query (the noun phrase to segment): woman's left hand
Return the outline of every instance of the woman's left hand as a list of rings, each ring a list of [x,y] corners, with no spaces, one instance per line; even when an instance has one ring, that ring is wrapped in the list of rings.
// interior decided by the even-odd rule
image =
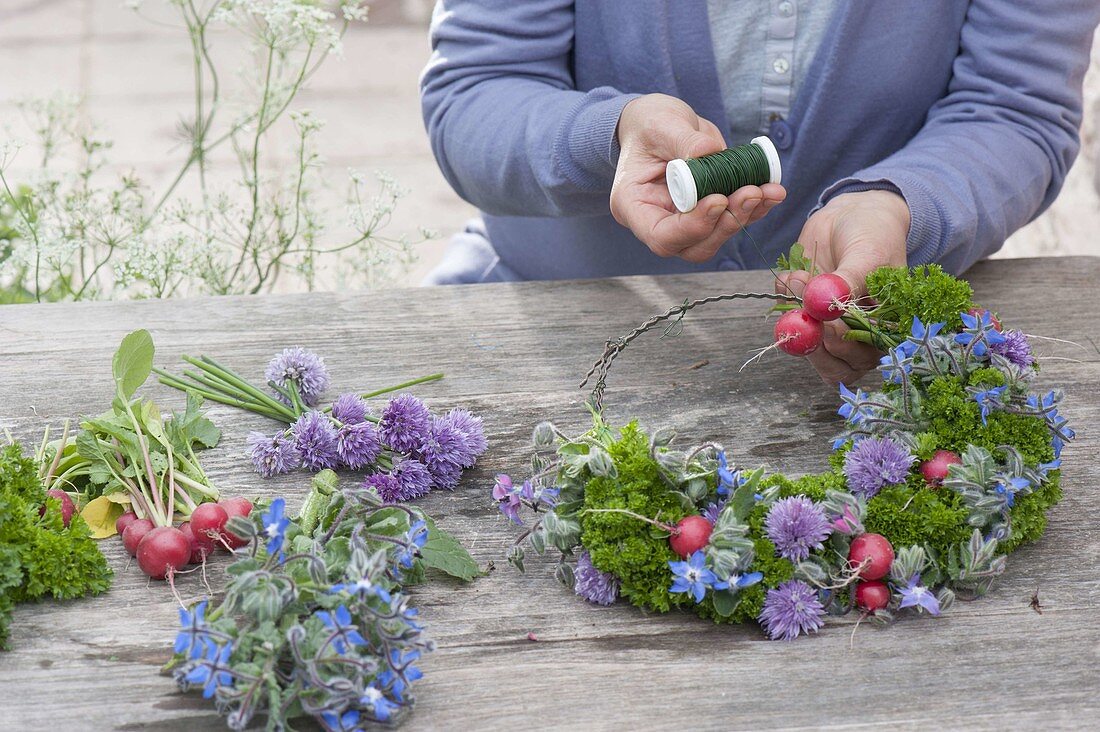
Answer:
[[[867,296],[866,276],[881,266],[903,266],[907,264],[906,242],[910,224],[910,213],[904,198],[890,191],[874,190],[839,195],[811,216],[803,228],[799,239],[807,259],[813,262],[816,272],[834,272],[845,280],[851,289],[853,300]],[[824,380],[831,384],[853,382],[878,365],[881,354],[873,347],[863,343],[844,340],[843,335],[847,328],[840,320],[825,323],[824,345],[807,357]],[[783,274],[775,290],[801,295],[810,275],[803,270]]]

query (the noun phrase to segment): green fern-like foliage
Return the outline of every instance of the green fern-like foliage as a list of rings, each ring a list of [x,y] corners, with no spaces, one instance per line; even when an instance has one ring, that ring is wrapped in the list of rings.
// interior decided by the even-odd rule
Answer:
[[[898,324],[900,332],[908,334],[915,316],[925,323],[946,322],[948,330],[955,330],[961,327],[960,313],[974,308],[972,287],[966,281],[958,279],[943,271],[939,264],[912,267],[878,268],[867,277],[868,294],[879,303],[889,303],[888,312],[882,314]]]

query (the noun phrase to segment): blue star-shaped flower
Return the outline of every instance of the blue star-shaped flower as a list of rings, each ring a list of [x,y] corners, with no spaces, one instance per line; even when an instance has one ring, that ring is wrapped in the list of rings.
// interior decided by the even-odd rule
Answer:
[[[979,406],[983,425],[987,424],[987,418],[994,408],[1003,404],[1002,399],[1003,394],[1007,387],[1005,386],[999,386],[976,392],[972,395]]]
[[[357,710],[348,710],[341,714],[334,712],[326,712],[322,713],[322,718],[327,728],[336,732],[353,732],[361,729],[360,720],[360,712]]]
[[[263,535],[267,537],[266,550],[269,555],[278,554],[281,563],[284,557],[283,548],[286,530],[289,524],[289,518],[285,516],[285,499],[280,497],[271,502],[269,509],[261,516],[263,531]]]
[[[367,645],[367,642],[358,631],[357,626],[352,623],[351,615],[346,606],[340,604],[333,613],[317,610],[316,615],[326,627],[332,631],[334,637],[332,644],[337,653],[341,655],[345,654],[347,650],[345,643],[354,646]]]
[[[386,698],[382,690],[372,684],[365,689],[364,695],[360,699],[360,704],[365,710],[370,711],[373,716],[379,721],[385,722],[390,718],[398,706]]]
[[[716,590],[723,590],[728,589],[739,590],[756,584],[762,580],[763,576],[761,572],[752,572],[741,574],[733,574],[726,580],[721,582],[717,582],[712,586]]]
[[[191,612],[181,607],[179,614],[181,629],[176,638],[173,651],[178,654],[187,654],[190,659],[196,659],[203,655],[207,640],[204,613],[208,602],[204,600],[194,606]]]
[[[917,316],[915,316],[911,327],[911,338],[916,341],[921,342],[935,338],[946,325],[944,322],[932,323],[926,327]]]
[[[373,595],[377,596],[387,603],[391,600],[391,594],[383,587],[374,583],[369,576],[365,574],[351,581],[333,585],[329,590],[334,593],[345,592],[360,597],[365,597]]]
[[[398,701],[404,701],[404,693],[408,686],[423,677],[423,672],[412,663],[421,657],[420,651],[414,650],[402,652],[396,648],[390,651],[390,667],[378,675],[378,681],[381,686],[388,689]]]
[[[954,340],[961,345],[970,347],[972,355],[982,358],[988,355],[988,346],[1001,344],[1006,340],[1005,336],[996,329],[990,311],[984,310],[979,314],[959,313],[964,325],[964,331],[956,335]]]
[[[669,566],[674,576],[674,580],[670,589],[670,593],[689,593],[694,599],[696,603],[700,603],[704,598],[707,588],[712,586],[717,582],[717,578],[712,571],[705,566],[705,556],[702,550],[696,550],[687,561],[670,561]]]
[[[399,547],[397,558],[399,565],[405,568],[412,567],[415,559],[419,554],[419,549],[423,547],[428,537],[428,529],[425,520],[417,520],[408,530],[402,539],[405,545]]]
[[[1016,494],[1029,488],[1031,484],[1025,478],[1019,477],[1012,477],[1004,481],[998,482],[994,490],[1004,501],[1006,510],[1014,506]]]
[[[719,450],[717,454],[719,466],[717,471],[718,481],[717,494],[720,496],[727,496],[734,490],[744,484],[746,480],[742,478],[739,470],[731,470],[724,450]]]
[[[934,616],[940,614],[940,606],[937,597],[929,590],[920,583],[920,574],[914,574],[905,587],[897,588],[902,597],[899,608],[916,607],[924,609]]]
[[[231,686],[233,681],[233,674],[228,664],[232,650],[232,643],[226,643],[222,648],[213,643],[209,643],[206,655],[184,678],[188,683],[204,685],[203,698],[212,698],[219,686]]]

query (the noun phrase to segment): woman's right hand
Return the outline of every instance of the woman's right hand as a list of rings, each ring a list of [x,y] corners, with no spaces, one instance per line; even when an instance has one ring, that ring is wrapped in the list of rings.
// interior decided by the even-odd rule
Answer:
[[[690,213],[678,213],[665,184],[665,167],[668,161],[679,158],[697,157],[726,149],[726,144],[716,125],[698,116],[684,101],[662,94],[649,94],[633,100],[624,107],[618,123],[617,136],[621,151],[611,192],[610,205],[613,216],[656,254],[662,257],[676,256],[696,264],[710,259],[725,242],[745,225],[759,220],[787,195],[782,185],[745,186],[729,196],[714,194],[701,199]]]

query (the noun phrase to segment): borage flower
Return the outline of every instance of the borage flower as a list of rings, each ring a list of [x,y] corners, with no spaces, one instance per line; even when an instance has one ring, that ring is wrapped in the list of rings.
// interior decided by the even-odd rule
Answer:
[[[987,357],[990,348],[1003,344],[1006,338],[997,328],[992,318],[992,314],[987,310],[983,310],[979,313],[959,313],[964,325],[963,332],[956,334],[954,338],[955,342],[970,349],[972,355],[979,358]]]
[[[283,545],[285,541],[285,532],[289,524],[289,518],[285,516],[285,499],[280,497],[272,501],[268,510],[262,515],[261,519],[263,530],[263,535],[267,537],[266,550],[269,555],[278,554],[280,563],[283,559]]]
[[[301,456],[302,465],[315,472],[328,468],[336,468],[338,461],[338,446],[337,433],[330,418],[315,410],[301,415],[291,428],[297,449]]]
[[[229,662],[232,651],[232,642],[220,647],[213,643],[209,643],[206,656],[201,660],[185,675],[184,680],[191,684],[200,684],[204,686],[203,697],[208,699],[214,696],[219,687],[228,687],[233,685],[233,675]]]
[[[792,640],[802,633],[815,632],[823,626],[825,611],[816,592],[807,584],[800,580],[788,580],[775,589],[769,590],[764,601],[764,607],[758,619],[764,629],[772,640]]]
[[[514,485],[512,479],[507,474],[498,474],[492,491],[492,498],[498,503],[498,507],[502,514],[518,525],[524,525],[519,515],[519,509],[521,505],[520,492],[521,488]],[[530,482],[526,480],[525,485]]]
[[[574,589],[576,594],[587,601],[595,604],[607,606],[615,602],[618,596],[620,584],[619,580],[612,574],[600,571],[592,564],[589,552],[583,551],[578,555],[574,573]]]
[[[384,441],[389,447],[398,452],[408,453],[413,452],[420,448],[428,434],[431,424],[431,413],[421,400],[409,394],[402,394],[391,399],[382,413],[379,426]]]
[[[823,542],[831,534],[831,528],[824,511],[806,496],[793,496],[775,502],[770,508],[765,521],[765,532],[776,548],[779,555],[793,562],[798,562],[807,558],[811,550],[823,548]]]
[[[288,390],[296,387],[303,403],[307,406],[315,406],[329,383],[329,376],[323,358],[312,352],[300,347],[286,348],[279,354],[272,358],[265,370],[266,380]],[[278,393],[278,398],[285,403],[290,404],[290,400]]]
[[[351,614],[345,605],[338,605],[332,613],[318,609],[315,614],[332,633],[332,644],[337,654],[344,655],[347,651],[347,646],[364,646],[368,643],[359,632],[357,626],[353,624]]]
[[[377,596],[387,603],[391,601],[391,595],[383,586],[375,584],[367,574],[363,574],[356,578],[346,578],[349,580],[342,583],[332,585],[329,592],[336,593],[344,592],[360,598],[364,598],[370,596]]]
[[[869,498],[874,497],[884,486],[904,483],[915,459],[904,446],[890,438],[871,437],[861,440],[854,445],[845,456],[843,469],[852,493]]]
[[[717,452],[718,464],[717,474],[718,480],[717,494],[720,496],[726,496],[746,482],[746,479],[742,478],[739,470],[730,470],[724,449]]]
[[[251,431],[247,439],[250,459],[257,472],[265,479],[290,472],[301,465],[301,455],[294,441],[283,432],[279,432],[274,435],[269,436],[257,431]]]
[[[687,593],[692,596],[696,603],[702,602],[707,589],[713,587],[718,580],[715,574],[705,566],[705,556],[702,550],[696,550],[687,561],[672,561],[668,563],[674,577],[669,593]]]
[[[1014,506],[1017,493],[1025,491],[1030,487],[1030,483],[1027,479],[1020,477],[1009,477],[996,483],[994,490],[998,497],[999,495],[1004,503],[1004,510],[1006,511]]]
[[[420,650],[410,650],[402,652],[398,649],[391,649],[389,660],[389,667],[378,675],[377,681],[381,687],[388,690],[398,702],[404,702],[404,691],[414,682],[423,677],[423,672],[412,663],[421,657]]]
[[[383,692],[376,685],[372,684],[365,689],[364,695],[360,699],[360,704],[365,711],[369,711],[375,719],[381,722],[388,721],[398,706],[386,698]]]
[[[940,606],[937,597],[929,590],[920,583],[920,574],[914,574],[905,587],[896,588],[902,597],[899,608],[915,607],[926,610],[934,616],[940,615]]]
[[[986,426],[988,417],[994,409],[1003,406],[1003,395],[1007,387],[1005,386],[999,386],[984,390],[980,390],[973,392],[973,397],[979,406],[982,423]]]
[[[412,567],[414,560],[419,554],[419,549],[423,547],[427,540],[428,534],[427,523],[423,520],[418,520],[412,524],[401,539],[406,545],[401,546],[397,558],[399,565],[406,568]]]
[[[345,711],[341,714],[336,712],[323,712],[321,716],[326,728],[335,732],[357,732],[363,729],[360,723],[361,715],[359,711],[353,709]]]
[[[762,572],[750,572],[741,574],[733,574],[724,581],[715,583],[714,589],[719,590],[731,590],[735,592],[758,583],[764,578]]]
[[[204,615],[207,604],[205,600],[196,604],[191,611],[180,607],[179,614],[181,629],[177,635],[174,645],[174,652],[178,654],[185,654],[191,659],[199,658],[203,653],[209,639],[206,628]]]

